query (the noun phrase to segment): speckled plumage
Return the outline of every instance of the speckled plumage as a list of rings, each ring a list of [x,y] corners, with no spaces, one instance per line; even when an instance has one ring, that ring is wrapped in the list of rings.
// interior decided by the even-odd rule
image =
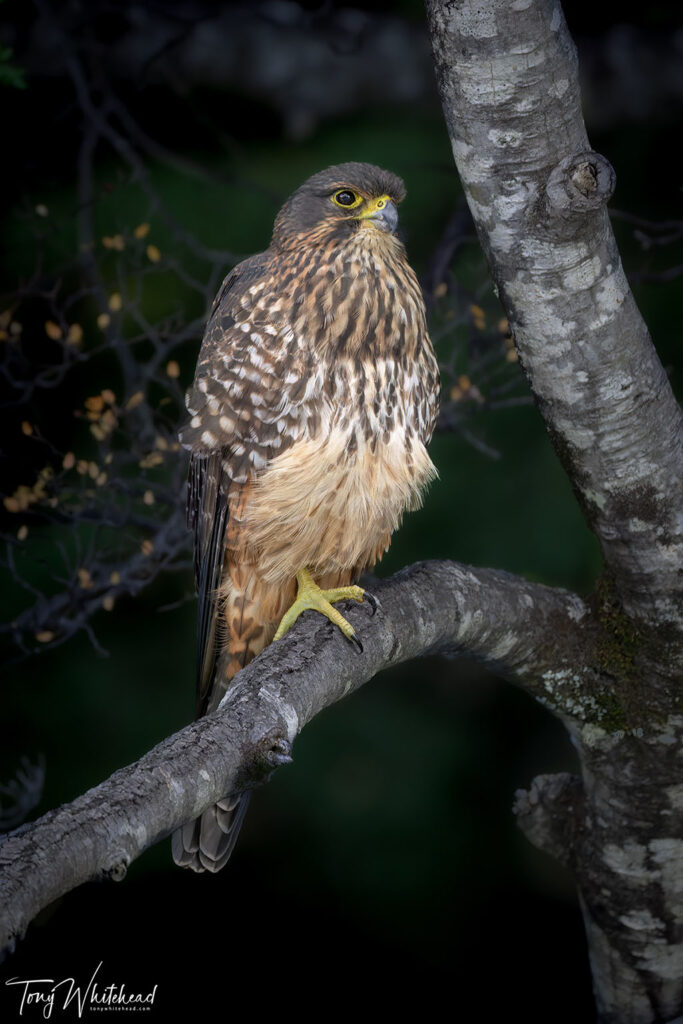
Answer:
[[[344,164],[317,174],[292,195],[277,217],[270,249],[241,263],[228,275],[212,307],[188,404],[191,419],[180,438],[191,453],[188,517],[195,534],[196,568],[200,603],[198,715],[216,707],[231,678],[272,639],[277,623],[295,596],[295,573],[306,566],[322,587],[345,586],[383,555],[404,511],[415,507],[435,471],[426,450],[437,417],[439,393],[438,369],[429,338],[420,288],[400,242],[391,231],[353,211],[341,210],[329,198],[338,188],[349,187],[369,203],[384,195],[397,204],[404,197],[403,183],[392,174],[366,164]],[[245,805],[228,800],[222,812],[220,806],[175,834],[175,860],[199,870],[220,868],[230,854]]]

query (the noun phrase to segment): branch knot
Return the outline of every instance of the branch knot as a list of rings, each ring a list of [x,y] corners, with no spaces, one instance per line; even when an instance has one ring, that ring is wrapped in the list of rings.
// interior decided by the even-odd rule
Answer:
[[[257,784],[268,781],[272,773],[278,768],[292,762],[292,747],[287,738],[283,736],[279,729],[271,729],[257,741],[253,750],[248,771],[253,783]]]
[[[554,857],[566,866],[571,865],[577,840],[581,825],[584,797],[582,781],[577,777],[566,772],[552,775],[540,775],[533,779],[529,790],[516,790],[513,809],[518,825],[533,845]]]
[[[607,203],[613,194],[616,182],[616,175],[610,163],[602,155],[590,150],[563,159],[553,168],[546,186],[546,194],[549,206],[554,212],[564,216],[574,213],[582,214],[599,208]]]

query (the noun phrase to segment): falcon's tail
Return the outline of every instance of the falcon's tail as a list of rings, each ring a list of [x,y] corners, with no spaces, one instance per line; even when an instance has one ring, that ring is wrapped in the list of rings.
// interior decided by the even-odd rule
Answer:
[[[222,869],[230,858],[240,832],[241,825],[250,800],[250,793],[244,793],[234,799],[227,798],[212,806],[199,817],[187,823],[172,835],[172,852],[175,863],[182,867],[188,867],[197,872],[210,871],[214,873]]]
[[[254,658],[271,640],[283,611],[293,598],[293,587],[279,590],[263,583],[252,565],[236,565],[228,557],[227,568],[220,592],[221,617],[224,631],[224,647],[216,662],[216,669],[205,714],[216,709],[234,676]],[[175,863],[199,872],[206,870],[216,872],[225,866],[234,848],[251,797],[248,792],[234,795],[230,794],[175,832],[172,837],[172,852]]]

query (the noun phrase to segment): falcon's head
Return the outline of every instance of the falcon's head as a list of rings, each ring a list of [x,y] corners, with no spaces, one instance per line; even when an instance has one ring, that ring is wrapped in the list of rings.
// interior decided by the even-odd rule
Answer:
[[[370,164],[350,162],[333,166],[312,176],[291,195],[278,214],[274,226],[273,243],[277,246],[284,246],[309,234],[313,240],[328,240],[332,234],[341,240],[359,229],[370,228],[393,234],[398,221],[397,206],[405,196],[405,188],[401,179],[392,173]]]

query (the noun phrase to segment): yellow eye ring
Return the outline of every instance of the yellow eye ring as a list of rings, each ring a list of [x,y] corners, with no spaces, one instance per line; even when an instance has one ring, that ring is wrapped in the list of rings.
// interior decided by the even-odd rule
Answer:
[[[338,206],[343,209],[351,209],[355,208],[361,204],[363,200],[362,196],[353,190],[348,188],[344,188],[336,191],[331,197],[332,201]]]

